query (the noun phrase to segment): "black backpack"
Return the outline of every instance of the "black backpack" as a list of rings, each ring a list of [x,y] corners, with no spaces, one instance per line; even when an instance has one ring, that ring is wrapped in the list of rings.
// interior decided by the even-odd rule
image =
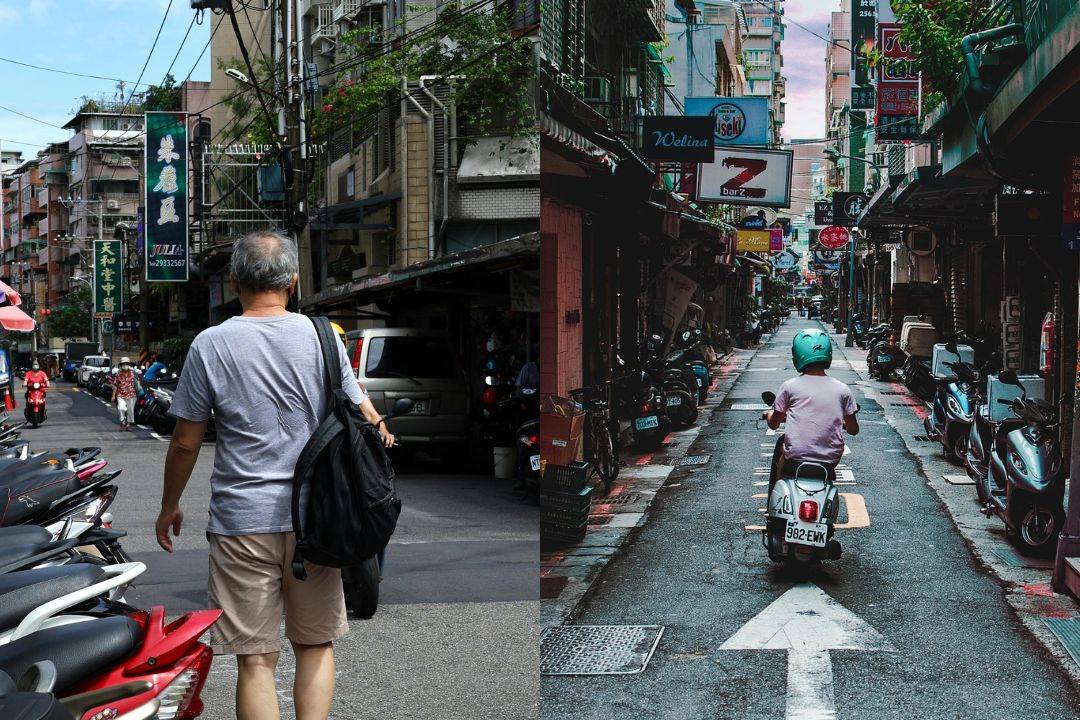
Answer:
[[[295,467],[292,500],[292,519],[296,542],[292,566],[293,575],[300,580],[307,579],[303,561],[319,565],[342,568],[358,565],[384,549],[394,531],[402,507],[394,489],[394,471],[377,428],[366,420],[342,388],[339,341],[326,317],[312,317],[324,359],[325,381],[330,391],[329,412],[300,453]],[[301,518],[300,503],[301,489],[306,482],[310,487],[305,517]]]

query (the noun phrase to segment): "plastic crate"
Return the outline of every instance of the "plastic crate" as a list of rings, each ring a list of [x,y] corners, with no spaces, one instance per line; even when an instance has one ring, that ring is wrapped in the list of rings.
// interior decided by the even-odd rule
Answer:
[[[592,487],[586,487],[575,493],[558,492],[548,493],[541,491],[540,498],[541,513],[553,511],[572,513],[580,513],[583,518],[587,519],[591,504]]]
[[[584,538],[587,528],[587,523],[574,524],[568,523],[558,523],[546,522],[541,520],[540,535],[541,545],[548,548],[557,547],[562,547],[579,542]]]
[[[588,479],[590,466],[585,461],[575,461],[565,465],[546,463],[540,481],[540,493],[576,493],[586,486]]]

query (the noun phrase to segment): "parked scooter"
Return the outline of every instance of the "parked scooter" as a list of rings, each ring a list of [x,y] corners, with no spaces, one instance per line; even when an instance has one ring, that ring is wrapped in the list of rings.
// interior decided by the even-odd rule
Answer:
[[[615,380],[616,413],[618,418],[630,421],[633,433],[633,444],[636,449],[647,452],[657,450],[671,429],[672,425],[661,391],[654,382],[648,372],[640,371],[633,371]]]
[[[983,513],[988,516],[997,515],[1031,552],[1048,552],[1054,548],[1065,519],[1064,505],[1065,473],[1060,447],[1054,432],[1058,424],[1057,409],[1042,399],[1027,399],[1026,392],[1014,371],[1006,370],[997,375],[1000,382],[1021,387],[1021,397],[997,401],[1009,406],[1016,418],[1003,421],[995,429],[986,463],[987,473],[975,480],[983,485],[978,492],[984,501]]]
[[[840,543],[833,537],[839,508],[839,494],[835,485],[835,470],[821,463],[802,462],[792,469],[783,466],[782,455],[784,436],[780,434],[774,450],[768,500],[766,527],[762,535],[764,544],[771,560],[802,564],[828,559],[839,559],[842,549]],[[771,407],[775,401],[775,394],[769,391],[762,393],[762,400]]]
[[[70,696],[61,701],[53,693],[56,681],[56,667],[50,660],[33,664],[17,681],[0,671],[0,717],[24,720],[76,720],[82,718],[94,708],[114,700],[130,698],[151,689],[152,685],[146,681],[134,682],[122,686]],[[114,720],[150,720],[156,717],[161,704],[156,698],[122,715],[117,716],[110,712],[108,716]]]
[[[946,453],[963,463],[967,455],[967,445],[974,417],[978,395],[979,374],[973,366],[965,362],[945,362],[944,366],[955,374],[955,379],[942,379],[937,382],[937,386],[930,410],[923,422],[928,437],[938,440]],[[958,351],[955,344],[949,343],[946,348],[955,355]]]

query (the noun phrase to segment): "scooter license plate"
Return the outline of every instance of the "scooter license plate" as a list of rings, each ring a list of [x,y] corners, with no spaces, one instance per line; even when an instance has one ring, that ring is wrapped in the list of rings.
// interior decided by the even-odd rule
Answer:
[[[670,396],[665,399],[666,405],[669,407],[682,405],[682,397],[675,395],[677,396]]]
[[[534,455],[530,457],[530,466],[533,471],[540,471],[541,460],[540,455]]]
[[[880,363],[886,363],[890,362],[891,358],[890,356],[886,355],[878,355],[877,358],[877,362]]]
[[[427,413],[427,406],[426,402],[422,401],[416,401],[413,406],[409,414],[419,415],[423,415]]]
[[[785,540],[790,543],[824,547],[827,540],[827,526],[823,524],[803,523],[791,521],[786,527]]]
[[[650,416],[640,417],[635,420],[635,430],[645,430],[657,428],[659,425],[659,421],[658,416],[654,415]]]

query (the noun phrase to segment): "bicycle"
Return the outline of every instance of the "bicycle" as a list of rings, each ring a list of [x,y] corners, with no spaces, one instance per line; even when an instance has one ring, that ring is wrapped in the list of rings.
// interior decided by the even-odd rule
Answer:
[[[587,386],[569,391],[570,396],[584,408],[586,414],[584,431],[585,441],[584,456],[592,471],[599,477],[605,488],[605,493],[609,492],[619,472],[618,445],[613,439],[611,430],[613,423],[611,418],[610,407],[601,389],[593,386]]]

